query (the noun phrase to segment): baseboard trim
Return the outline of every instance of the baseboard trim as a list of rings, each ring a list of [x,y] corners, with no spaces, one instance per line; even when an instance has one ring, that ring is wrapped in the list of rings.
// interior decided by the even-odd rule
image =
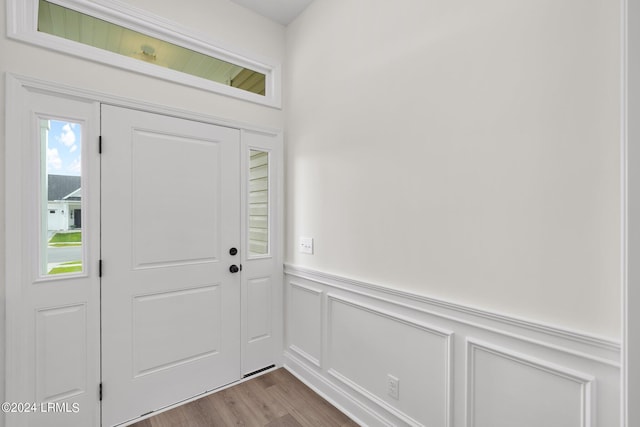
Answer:
[[[348,394],[344,392],[341,388],[337,387],[318,373],[310,369],[294,355],[285,351],[284,358],[284,363],[283,367],[298,379],[354,421],[361,426],[378,425],[390,427],[394,427],[395,425],[370,408],[361,403]]]

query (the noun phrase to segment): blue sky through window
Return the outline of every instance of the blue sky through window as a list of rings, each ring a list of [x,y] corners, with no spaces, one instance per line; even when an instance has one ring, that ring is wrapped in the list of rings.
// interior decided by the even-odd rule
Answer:
[[[62,175],[70,175],[81,176],[81,125],[76,123],[54,120],[49,120],[50,126],[47,148],[47,170],[49,174]]]

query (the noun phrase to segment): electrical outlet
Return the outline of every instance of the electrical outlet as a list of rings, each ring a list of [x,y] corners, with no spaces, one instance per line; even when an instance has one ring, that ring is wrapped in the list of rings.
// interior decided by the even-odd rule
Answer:
[[[313,238],[309,237],[300,237],[299,244],[299,251],[300,253],[313,254]]]
[[[399,400],[399,379],[389,374],[387,377],[387,392],[389,396],[397,400]]]

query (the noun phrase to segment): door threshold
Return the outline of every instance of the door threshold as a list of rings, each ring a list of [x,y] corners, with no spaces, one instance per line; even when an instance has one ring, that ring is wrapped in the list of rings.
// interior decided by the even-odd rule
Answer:
[[[176,403],[148,413],[146,413],[137,418],[125,422],[116,426],[119,427],[125,427],[136,423],[183,405],[202,398],[211,395],[247,381],[252,380],[258,377],[278,369],[280,366],[274,364],[252,372],[245,375],[241,378],[237,380],[212,390],[207,391]]]

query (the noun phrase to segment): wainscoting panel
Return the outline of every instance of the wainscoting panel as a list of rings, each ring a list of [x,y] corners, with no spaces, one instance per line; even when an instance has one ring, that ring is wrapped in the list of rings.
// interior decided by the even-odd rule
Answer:
[[[575,372],[565,367],[553,366],[541,360],[537,360],[486,344],[468,340],[468,385],[467,390],[468,418],[470,427],[537,427],[543,425],[573,426],[586,427],[592,425],[593,414],[592,395],[595,379],[589,375]]]
[[[450,381],[450,340],[452,333],[380,310],[329,294],[329,327],[327,332],[328,344],[328,375],[411,424],[448,426],[450,415],[449,399]],[[390,396],[388,392],[390,376],[397,380],[397,398]]]
[[[294,353],[319,369],[321,365],[322,343],[323,339],[322,328],[322,311],[323,291],[315,287],[289,281],[287,288],[286,328],[287,347],[289,351]]]
[[[286,336],[285,367],[307,384],[361,424],[366,426],[525,427],[554,426],[563,427],[606,427],[619,425],[620,385],[620,344],[606,339],[394,290],[393,289],[288,265],[285,269]]]

